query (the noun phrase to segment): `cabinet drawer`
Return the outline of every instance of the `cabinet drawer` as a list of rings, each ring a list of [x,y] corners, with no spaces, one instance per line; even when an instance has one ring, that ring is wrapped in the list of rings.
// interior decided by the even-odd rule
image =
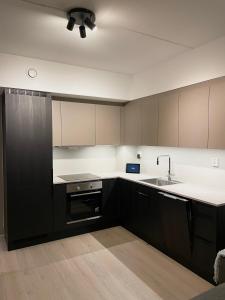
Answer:
[[[136,193],[141,196],[146,197],[147,197],[147,198],[151,196],[153,191],[151,187],[147,187],[143,185],[139,184],[137,184],[136,187]]]
[[[204,204],[195,202],[192,204],[193,222],[193,231],[194,235],[200,237],[204,239],[212,242],[216,242],[217,235],[216,231],[217,223],[217,211],[216,207],[211,206]]]
[[[192,264],[193,267],[196,272],[207,279],[212,281],[213,279],[214,267],[214,263],[216,256],[217,252],[216,250],[216,246],[214,243],[208,242],[200,238],[195,237],[193,240]]]
[[[216,222],[214,219],[207,217],[195,217],[193,220],[193,231],[194,235],[202,238],[208,240],[206,241],[216,242],[217,237],[216,226]]]
[[[194,202],[192,203],[192,207],[193,215],[196,217],[207,217],[216,220],[217,210],[217,208],[216,207],[205,204],[200,203],[196,202]]]

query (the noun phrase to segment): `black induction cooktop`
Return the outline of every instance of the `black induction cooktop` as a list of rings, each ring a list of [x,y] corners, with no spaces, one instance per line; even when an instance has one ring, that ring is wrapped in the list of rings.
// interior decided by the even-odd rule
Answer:
[[[79,181],[96,180],[101,178],[97,176],[90,173],[82,173],[80,174],[73,174],[63,175],[57,176],[60,178],[66,181],[73,182]]]

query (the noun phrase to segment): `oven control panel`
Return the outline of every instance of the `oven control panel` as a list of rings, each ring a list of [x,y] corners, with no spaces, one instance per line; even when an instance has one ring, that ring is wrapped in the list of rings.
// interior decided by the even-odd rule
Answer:
[[[75,183],[70,183],[66,185],[66,192],[69,193],[83,192],[93,190],[97,190],[102,189],[102,181],[100,180],[96,180],[98,181],[90,181]]]

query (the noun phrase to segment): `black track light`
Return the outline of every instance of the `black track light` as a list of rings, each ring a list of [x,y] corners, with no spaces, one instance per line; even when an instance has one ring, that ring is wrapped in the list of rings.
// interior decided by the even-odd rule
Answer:
[[[89,29],[94,30],[94,29],[96,26],[91,20],[90,18],[86,18],[84,22],[85,24],[86,25],[87,25]]]
[[[83,8],[75,8],[68,11],[67,16],[68,20],[67,29],[71,31],[72,31],[75,25],[77,25],[79,26],[80,36],[81,38],[85,38],[86,36],[86,29],[85,24],[89,29],[93,30],[96,27],[95,22],[95,14],[91,11],[87,9]]]
[[[67,29],[71,31],[73,30],[75,23],[76,22],[75,18],[71,17],[69,17],[68,24],[67,25]]]
[[[79,26],[80,36],[82,38],[86,38],[86,30],[84,25],[80,25],[82,26]]]

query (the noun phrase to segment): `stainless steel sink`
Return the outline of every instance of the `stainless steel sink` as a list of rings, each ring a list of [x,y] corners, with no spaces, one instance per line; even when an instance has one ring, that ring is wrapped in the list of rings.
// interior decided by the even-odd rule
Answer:
[[[140,180],[140,181],[151,184],[158,186],[163,186],[177,184],[181,182],[173,180],[168,180],[160,178],[150,178],[152,179]]]

